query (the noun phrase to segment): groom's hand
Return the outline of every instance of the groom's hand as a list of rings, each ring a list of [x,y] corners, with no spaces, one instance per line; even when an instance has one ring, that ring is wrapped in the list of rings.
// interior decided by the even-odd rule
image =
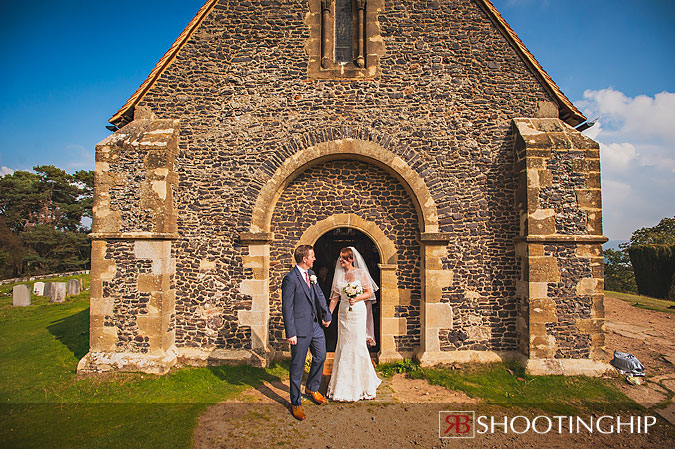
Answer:
[[[287,339],[290,345],[296,345],[297,343],[297,336],[294,336]]]
[[[330,321],[322,321],[322,322],[324,326],[325,327],[329,327],[331,323]]]

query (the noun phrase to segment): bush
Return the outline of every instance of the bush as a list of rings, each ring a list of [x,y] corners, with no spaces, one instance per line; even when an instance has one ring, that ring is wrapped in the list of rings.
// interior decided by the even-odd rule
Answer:
[[[675,245],[641,245],[628,248],[631,261],[635,275],[635,279],[639,293],[651,297],[675,300]]]

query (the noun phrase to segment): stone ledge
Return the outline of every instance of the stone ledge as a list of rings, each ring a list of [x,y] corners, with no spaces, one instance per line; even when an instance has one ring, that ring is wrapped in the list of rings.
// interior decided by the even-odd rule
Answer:
[[[399,361],[403,360],[407,358],[409,359],[414,357],[414,353],[409,351],[383,350],[378,353],[377,359],[378,363],[387,363]]]
[[[205,366],[236,365],[243,364],[261,367],[267,367],[274,358],[275,353],[271,351],[263,355],[257,353],[246,349],[215,349],[210,351],[197,348],[176,348],[177,360],[182,364],[190,366]]]
[[[520,236],[515,238],[513,242],[518,243],[523,242],[542,243],[605,243],[609,240],[607,237],[599,235],[563,235],[553,234],[551,235],[538,235]]]
[[[380,270],[390,271],[394,271],[398,269],[398,264],[393,264],[379,263],[377,267],[381,269]]]
[[[274,233],[270,232],[241,232],[240,237],[241,243],[245,245],[258,244],[268,244],[274,240]]]
[[[599,377],[611,372],[615,372],[614,368],[604,361],[587,359],[527,359],[525,365],[526,372],[531,375],[558,375],[573,376],[582,375],[592,377]]]
[[[97,232],[88,234],[88,237],[92,240],[106,240],[110,239],[125,240],[140,240],[144,239],[165,240],[176,240],[180,237],[178,233],[167,233],[145,232],[123,232],[119,233],[113,232],[105,233]]]
[[[426,233],[421,233],[419,239],[421,243],[426,244],[431,244],[446,245],[450,241],[452,237],[452,233],[436,232],[428,232]]]
[[[426,351],[418,353],[416,356],[422,366],[433,366],[439,364],[462,363],[496,363],[516,360],[522,363],[526,359],[521,353],[514,351],[503,352],[491,351],[459,350],[455,351]]]
[[[114,371],[131,372],[138,372],[162,375],[167,373],[177,362],[176,352],[174,346],[162,355],[153,355],[137,353],[88,352],[79,362],[77,368],[77,373],[101,373]]]

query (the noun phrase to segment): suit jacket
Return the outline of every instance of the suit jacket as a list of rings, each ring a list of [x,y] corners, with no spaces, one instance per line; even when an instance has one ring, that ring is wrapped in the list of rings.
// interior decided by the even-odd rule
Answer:
[[[288,338],[295,336],[301,337],[313,335],[313,316],[317,314],[317,319],[321,324],[321,321],[331,321],[332,316],[329,310],[324,296],[318,283],[310,283],[309,287],[296,265],[284,278],[281,285],[282,293],[282,312],[286,336]],[[313,271],[309,270],[309,276],[314,275]]]

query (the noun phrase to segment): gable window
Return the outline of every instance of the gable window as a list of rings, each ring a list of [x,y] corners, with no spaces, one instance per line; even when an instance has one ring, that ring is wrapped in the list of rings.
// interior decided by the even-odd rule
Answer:
[[[379,25],[377,21],[377,11],[383,7],[384,0],[310,0],[310,17],[309,22],[311,33],[309,49],[310,56],[309,73],[310,77],[327,79],[334,78],[375,78],[379,73],[379,58],[383,53],[383,45],[379,35]]]

